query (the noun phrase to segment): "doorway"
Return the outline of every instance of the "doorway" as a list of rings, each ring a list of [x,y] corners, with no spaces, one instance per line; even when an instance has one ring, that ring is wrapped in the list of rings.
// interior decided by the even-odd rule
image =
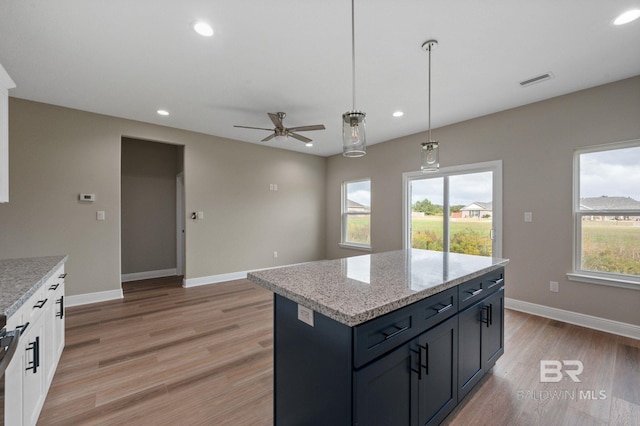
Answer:
[[[125,137],[121,138],[121,258],[122,282],[127,282],[185,274],[184,251],[184,146]]]
[[[404,247],[486,256],[500,257],[502,253],[502,161],[491,162],[444,168],[434,173],[411,172],[403,174],[404,188],[404,212],[403,216],[404,236]]]

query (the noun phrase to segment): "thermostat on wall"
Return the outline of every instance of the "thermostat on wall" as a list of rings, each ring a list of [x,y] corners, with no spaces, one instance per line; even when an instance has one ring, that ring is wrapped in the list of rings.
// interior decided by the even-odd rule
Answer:
[[[82,201],[92,202],[96,200],[95,194],[86,194],[83,193],[79,194],[79,200]]]

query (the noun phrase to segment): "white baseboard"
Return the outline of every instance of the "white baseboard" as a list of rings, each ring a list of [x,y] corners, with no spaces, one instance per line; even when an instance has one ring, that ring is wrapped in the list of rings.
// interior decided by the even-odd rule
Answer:
[[[137,272],[139,273],[122,274],[121,279],[122,282],[127,282],[148,279],[164,277],[177,275],[177,271],[175,267],[171,269],[159,270],[153,271]]]
[[[640,326],[611,320],[569,311],[559,309],[509,298],[505,298],[505,306],[506,308],[552,319],[597,330],[619,335],[636,339],[640,339]]]
[[[117,290],[113,290],[91,293],[83,294],[79,295],[65,296],[64,303],[65,301],[65,306],[69,307],[101,302],[112,300],[121,299],[123,298],[123,293],[121,288]]]
[[[213,284],[229,281],[247,278],[247,271],[241,271],[239,272],[235,272],[202,277],[194,278],[187,279],[183,280],[183,287],[187,288],[192,287],[204,285]]]

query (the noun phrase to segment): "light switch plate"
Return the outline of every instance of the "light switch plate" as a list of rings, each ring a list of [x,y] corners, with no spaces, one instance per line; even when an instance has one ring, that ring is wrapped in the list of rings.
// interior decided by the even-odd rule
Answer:
[[[97,211],[96,216],[96,220],[100,221],[104,221],[105,219],[105,211]]]
[[[298,319],[303,322],[311,326],[312,327],[314,327],[314,311],[298,304]]]
[[[524,212],[524,221],[527,222],[532,222],[532,212]]]

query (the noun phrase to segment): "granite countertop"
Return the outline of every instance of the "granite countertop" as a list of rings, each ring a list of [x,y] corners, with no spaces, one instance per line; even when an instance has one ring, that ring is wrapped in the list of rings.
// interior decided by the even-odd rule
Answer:
[[[24,258],[10,259],[0,259],[0,317],[8,318],[20,308],[28,299],[31,295],[37,291],[68,258],[65,254],[56,256]]]
[[[504,266],[508,263],[508,259],[495,258],[415,249],[409,249],[358,256],[342,259],[319,261],[284,267],[251,272],[247,278],[254,283],[346,325],[354,326],[435,294],[486,273]]]

